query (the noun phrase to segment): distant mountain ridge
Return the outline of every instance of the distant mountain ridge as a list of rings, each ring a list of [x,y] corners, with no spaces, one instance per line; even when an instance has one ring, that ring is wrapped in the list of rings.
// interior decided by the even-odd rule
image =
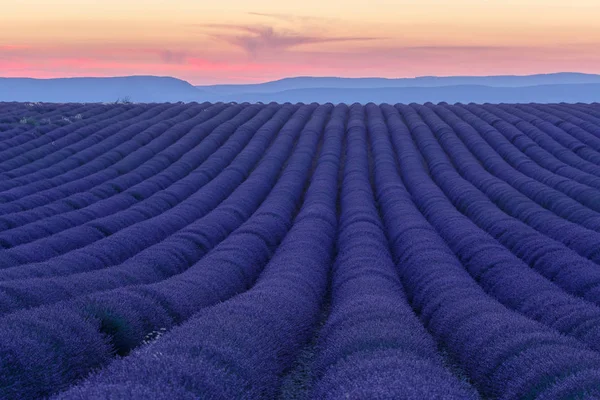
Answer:
[[[290,102],[375,103],[446,102],[450,103],[465,102],[513,103],[518,102],[600,102],[600,75],[577,73],[557,73],[522,76],[473,76],[400,78],[396,79],[374,78],[296,77],[257,84],[237,85],[216,85],[194,86],[183,80],[171,77],[137,76],[106,78],[64,78],[56,79],[0,78],[0,101],[83,102],[111,102],[126,98],[133,102],[189,102],[193,101],[230,102]]]
[[[600,75],[563,72],[565,73],[542,74],[519,76],[514,75],[488,76],[453,76],[443,77],[427,76],[411,78],[350,78],[328,77],[295,77],[255,84],[249,84],[235,85],[231,84],[221,85],[205,85],[196,87],[211,93],[222,94],[273,93],[287,90],[316,88],[357,89],[420,87],[436,87],[466,85],[471,85],[497,87],[520,87],[542,85],[600,83]]]
[[[36,79],[30,78],[0,78],[0,101],[19,101],[62,102],[110,102],[126,98],[134,102],[162,102],[195,101],[201,97],[203,92],[186,81],[170,77],[144,76],[128,76],[122,77]]]

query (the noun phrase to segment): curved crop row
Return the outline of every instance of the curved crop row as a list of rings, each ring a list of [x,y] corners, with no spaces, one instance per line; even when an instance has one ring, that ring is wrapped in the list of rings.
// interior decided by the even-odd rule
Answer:
[[[105,180],[126,172],[136,165],[152,155],[155,151],[156,144],[177,138],[162,134],[176,122],[184,122],[189,119],[191,113],[199,111],[199,109],[184,110],[173,107],[166,110],[155,117],[142,122],[131,124],[121,129],[115,134],[107,138],[100,136],[93,140],[83,140],[78,147],[72,146],[52,154],[53,158],[58,158],[59,154],[63,153],[57,162],[48,167],[26,176],[28,180],[27,184],[13,188],[5,191],[5,199],[9,204],[3,207],[4,212],[12,210],[24,210],[39,206],[68,194],[87,189]],[[70,188],[70,193],[62,186],[78,179],[79,185]],[[15,183],[13,180],[4,183]],[[219,107],[214,108],[220,111]]]
[[[225,302],[200,311],[184,324],[124,359],[115,362],[80,386],[68,391],[57,398],[78,398],[101,397],[116,394],[132,399],[163,398],[241,398],[254,399],[275,398],[281,373],[291,363],[298,348],[309,336],[316,322],[327,283],[327,277],[336,231],[335,201],[337,193],[328,189],[336,185],[341,147],[340,114],[335,112],[328,126],[320,157],[301,209],[290,230],[252,289]],[[240,269],[242,273],[252,265],[246,264]],[[164,368],[170,366],[166,375]],[[202,335],[193,334],[202,331]]]
[[[503,210],[521,211],[528,202],[517,202],[510,208],[504,206],[502,210],[485,195],[489,193],[502,196],[504,202],[510,202],[513,198],[510,187],[506,188],[489,179],[485,180],[474,171],[481,170],[481,165],[470,162],[471,168],[461,170],[469,172],[471,179],[467,180],[456,171],[433,133],[414,111],[402,107],[410,117],[405,120],[423,157],[427,160],[432,178],[452,202],[456,208],[533,268],[568,292],[600,305],[600,272],[596,264],[590,260],[578,255],[564,245],[539,232],[520,220],[507,215]],[[485,194],[478,190],[471,182],[478,182],[486,188]],[[461,161],[469,161],[467,154],[463,151]]]
[[[80,194],[76,194],[35,209],[0,217],[0,221],[15,227],[0,233],[0,244],[5,248],[10,248],[81,225],[91,220],[96,220],[126,209],[132,211],[131,207],[144,201],[157,201],[149,199],[155,194],[188,177],[197,170],[204,161],[227,141],[240,126],[248,124],[252,126],[264,124],[278,108],[272,106],[260,111],[258,107],[248,107],[231,119],[210,131],[201,124],[194,126],[186,136],[133,171],[103,183],[86,192],[85,198]],[[249,130],[241,131],[249,136]],[[156,204],[157,211],[163,208]],[[111,193],[111,187],[116,193]]]
[[[25,145],[9,149],[1,153],[0,157],[5,157],[0,165],[0,170],[4,172],[0,175],[4,180],[8,180],[8,184],[3,184],[2,189],[5,190],[5,186],[11,188],[28,179],[27,174],[36,173],[40,168],[44,168],[62,160],[72,154],[68,147],[72,145],[76,149],[83,148],[97,140],[116,134],[122,129],[137,119],[152,117],[157,112],[171,108],[163,105],[158,106],[139,108],[133,108],[123,113],[111,110],[111,114],[117,114],[107,120],[103,114],[96,123],[83,123],[66,126],[59,132],[54,132],[50,135],[46,135]],[[14,183],[10,181],[17,179]],[[55,135],[56,139],[52,140]]]
[[[370,181],[367,153],[368,145],[363,107],[354,104],[351,109],[347,131],[347,157],[353,163],[346,163],[340,196],[341,202],[337,257],[333,267],[331,313],[319,335],[318,355],[314,370],[316,382],[312,397],[320,399],[357,398],[420,398],[469,399],[478,397],[468,385],[462,384],[449,371],[444,369],[434,341],[426,332],[408,305],[389,250],[386,236],[376,208]],[[378,155],[377,165],[394,163],[392,155],[381,137],[386,134],[383,120],[371,116],[372,107],[366,106],[369,117],[368,124],[374,153]],[[377,182],[384,186],[388,182]]]
[[[600,329],[595,326],[600,320],[600,307],[568,294],[560,288],[531,268],[467,217],[457,210],[443,192],[430,178],[425,168],[418,160],[418,151],[410,136],[407,128],[393,109],[387,107],[386,112],[387,118],[393,122],[397,131],[393,137],[404,182],[419,209],[456,255],[471,275],[487,293],[509,308],[518,311],[532,320],[536,320],[563,333],[574,337],[596,350],[600,350]],[[437,175],[437,171],[432,171],[432,175]]]
[[[149,104],[0,103],[0,398],[5,399],[353,399],[586,399],[600,396],[600,104],[419,104],[374,105],[205,103]]]
[[[599,261],[600,253],[600,233],[584,227],[595,227],[600,221],[600,214],[586,208],[580,204],[544,185],[513,170],[501,158],[482,138],[477,135],[472,127],[440,108],[436,108],[436,113],[425,107],[419,107],[418,112],[423,118],[417,115],[414,109],[402,106],[402,112],[416,124],[430,127],[443,150],[433,157],[439,157],[439,162],[445,161],[448,157],[463,177],[480,190],[503,211],[545,235],[571,248],[583,256]],[[478,156],[472,155],[471,150]],[[448,125],[446,121],[454,126]]]
[[[445,345],[452,356],[484,395],[494,398],[516,399],[529,398],[556,398],[557,393],[578,393],[590,379],[600,383],[600,355],[574,339],[562,336],[557,332],[507,309],[487,295],[465,270],[452,251],[416,207],[396,171],[390,168],[382,179],[395,185],[388,187],[384,195],[379,186],[379,199],[395,259],[400,268],[400,275],[406,289],[409,300],[425,325],[438,341]],[[397,125],[393,121],[387,120],[392,136],[397,134]]]
[[[32,268],[41,269],[52,268],[57,274],[69,276],[38,279],[16,280],[0,283],[0,291],[5,292],[0,310],[7,312],[15,309],[54,302],[93,291],[105,290],[128,284],[153,282],[175,273],[184,266],[188,266],[191,255],[182,258],[186,263],[176,262],[183,257],[173,253],[174,245],[182,240],[193,242],[195,253],[207,248],[211,242],[219,241],[246,218],[268,193],[275,181],[301,130],[314,110],[311,105],[299,109],[293,117],[288,120],[291,109],[283,108],[278,118],[273,118],[251,142],[222,173],[185,201],[155,217],[124,229],[94,244],[52,259],[44,265],[32,264]],[[266,154],[264,153],[273,138],[286,119],[285,125]],[[253,170],[251,169],[264,156],[262,162]],[[86,257],[88,262],[82,265],[81,258]],[[227,228],[214,229],[223,223]],[[147,232],[154,226],[154,232]]]

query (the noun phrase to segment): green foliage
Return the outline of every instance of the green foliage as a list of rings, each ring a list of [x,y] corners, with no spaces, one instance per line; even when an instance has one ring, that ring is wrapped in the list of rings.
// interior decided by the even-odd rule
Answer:
[[[125,96],[121,98],[118,98],[115,102],[115,104],[133,104],[133,102],[131,100],[130,96]]]
[[[28,124],[33,126],[37,126],[39,123],[35,118],[31,117],[23,117],[19,122],[22,124]]]

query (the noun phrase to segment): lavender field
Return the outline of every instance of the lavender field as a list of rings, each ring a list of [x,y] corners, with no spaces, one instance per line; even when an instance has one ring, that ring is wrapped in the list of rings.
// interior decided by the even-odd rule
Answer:
[[[0,399],[600,399],[600,104],[329,104],[195,103],[105,104],[0,103]]]

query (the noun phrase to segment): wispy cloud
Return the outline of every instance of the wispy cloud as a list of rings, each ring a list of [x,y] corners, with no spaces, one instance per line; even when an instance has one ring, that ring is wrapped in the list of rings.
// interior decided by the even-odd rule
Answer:
[[[222,40],[230,44],[241,48],[249,54],[253,56],[258,56],[267,53],[281,53],[297,46],[313,44],[343,42],[368,41],[372,41],[380,39],[376,37],[354,36],[346,36],[308,35],[301,31],[276,29],[272,26],[266,25],[238,25],[216,24],[209,24],[200,26],[209,30],[207,34],[217,39]]]
[[[13,58],[22,55],[26,52],[28,48],[27,46],[17,45],[0,44],[0,58],[8,59],[9,58]]]
[[[189,53],[181,51],[162,50],[158,52],[160,59],[164,62],[168,64],[182,64],[186,63],[189,57]]]
[[[291,14],[277,13],[250,12],[249,12],[246,14],[254,16],[266,18],[293,23],[311,23],[328,21],[332,21],[335,19],[326,17],[316,16],[303,16]]]
[[[254,12],[249,12],[246,14],[255,16],[271,18],[288,21],[294,21],[298,19],[298,16],[293,15],[289,14],[266,13]]]

